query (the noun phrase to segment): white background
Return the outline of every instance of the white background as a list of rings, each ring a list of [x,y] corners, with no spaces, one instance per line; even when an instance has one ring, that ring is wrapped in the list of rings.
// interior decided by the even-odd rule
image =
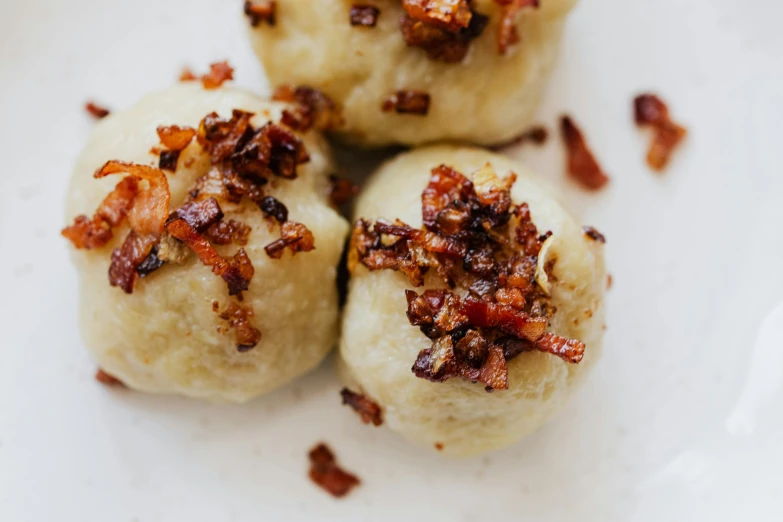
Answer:
[[[92,123],[81,107],[91,97],[113,108],[127,107],[148,91],[171,85],[184,64],[203,71],[211,60],[229,58],[242,85],[264,93],[263,73],[249,50],[239,0],[0,0],[0,336],[0,521],[128,521],[385,520],[678,521],[783,520],[783,406],[783,29],[783,3],[773,0],[583,0],[571,17],[560,62],[539,119],[551,127],[563,111],[574,115],[613,182],[596,196],[565,182],[560,141],[513,151],[564,189],[563,198],[583,221],[606,233],[609,265],[614,278],[604,357],[577,398],[548,426],[511,448],[474,460],[446,461],[431,452],[412,448],[387,430],[365,427],[340,402],[330,360],[318,372],[245,406],[221,406],[106,389],[93,381],[94,366],[82,348],[76,326],[76,280],[59,232],[63,225],[63,201],[70,170]],[[660,93],[692,134],[667,173],[657,176],[643,166],[647,137],[631,123],[631,97],[648,89]],[[328,441],[345,467],[360,475],[364,484],[343,501],[335,501],[307,479],[306,450],[319,440]]]

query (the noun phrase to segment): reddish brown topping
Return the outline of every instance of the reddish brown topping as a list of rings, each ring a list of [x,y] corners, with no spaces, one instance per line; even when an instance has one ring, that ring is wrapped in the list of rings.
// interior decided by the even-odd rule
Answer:
[[[259,206],[267,218],[274,218],[278,223],[283,224],[288,220],[288,209],[282,202],[271,196],[266,196],[259,202]]]
[[[382,111],[389,112],[393,110],[400,114],[408,114],[425,115],[428,113],[430,104],[430,96],[428,93],[414,90],[399,90],[382,103]]]
[[[420,352],[412,368],[415,375],[438,383],[456,377],[483,383],[488,391],[508,388],[507,361],[526,351],[537,350],[557,355],[567,362],[575,363],[581,360],[585,344],[545,333],[549,317],[555,312],[536,280],[539,253],[544,242],[552,233],[539,234],[526,204],[513,206],[509,190],[515,179],[513,174],[501,180],[488,165],[473,174],[473,182],[450,167],[442,166],[433,169],[429,184],[422,193],[423,229],[413,229],[398,220],[394,223],[379,220],[373,225],[363,220],[357,221],[352,234],[348,265],[351,272],[360,263],[371,270],[392,269],[405,273],[414,286],[423,286],[425,274],[432,270],[447,286],[468,289],[465,298],[445,289],[429,289],[420,295],[411,290],[406,290],[407,316],[410,324],[418,327],[433,342],[431,347]],[[552,272],[554,259],[545,264],[550,281],[556,281]]]
[[[172,236],[186,244],[189,248],[195,252],[204,265],[212,267],[213,273],[223,278],[227,284],[230,295],[236,295],[248,289],[254,270],[253,266],[244,249],[240,248],[234,256],[230,259],[222,257],[209,242],[183,219],[176,219],[166,224],[166,229]]]
[[[198,79],[198,77],[194,74],[190,68],[186,67],[181,71],[179,78],[180,83],[181,82],[194,81]]]
[[[233,80],[233,68],[229,65],[227,61],[223,61],[210,64],[210,71],[201,77],[202,84],[205,89],[210,90],[219,88],[225,81]]]
[[[110,110],[103,107],[89,100],[85,105],[85,109],[89,114],[97,119],[102,119],[110,114]]]
[[[518,136],[506,142],[490,147],[493,150],[499,150],[507,147],[524,144],[528,142],[540,146],[545,144],[549,137],[549,132],[546,127],[540,126],[534,126]]]
[[[634,112],[636,124],[641,127],[650,126],[655,132],[654,136],[647,154],[647,164],[656,171],[662,171],[667,165],[674,150],[687,134],[687,130],[671,120],[667,105],[658,97],[651,94],[643,94],[634,99]]]
[[[130,294],[133,292],[133,287],[137,277],[139,277],[138,269],[145,261],[151,253],[152,249],[157,241],[157,238],[150,236],[141,236],[132,230],[125,239],[120,249],[115,249],[112,254],[109,270],[109,281],[111,285],[120,287],[125,293]]]
[[[334,175],[330,175],[329,178],[330,182],[329,195],[330,201],[333,206],[339,207],[347,203],[359,193],[359,186],[348,179],[344,178],[340,178]]]
[[[275,89],[272,100],[295,104],[295,109],[283,111],[281,123],[297,131],[305,132],[313,127],[320,130],[330,130],[342,126],[344,122],[341,109],[331,98],[321,91],[307,86],[292,87],[287,85],[283,85]]]
[[[95,379],[102,384],[112,387],[125,387],[123,382],[112,375],[99,368],[96,372]]]
[[[607,290],[612,288],[613,284],[613,278],[612,274],[607,274]]]
[[[358,413],[365,424],[371,423],[375,426],[380,426],[383,422],[382,410],[378,404],[364,395],[353,392],[347,388],[343,388],[340,392],[343,400],[343,404],[347,404]]]
[[[101,247],[107,244],[113,236],[112,228],[118,226],[126,217],[132,206],[139,189],[138,183],[139,179],[134,176],[129,176],[120,181],[101,203],[92,219],[82,214],[75,219],[74,224],[62,230],[62,235],[73,243],[76,248],[92,249]]]
[[[598,242],[602,243],[606,243],[606,237],[593,227],[585,226],[583,229],[586,235],[591,239]]]
[[[268,25],[273,26],[276,24],[276,1],[272,1],[246,0],[244,4],[244,13],[249,19],[252,26],[256,27],[264,20]]]
[[[434,445],[435,449],[439,451],[442,451],[444,448],[444,444],[439,442],[436,442]]]
[[[176,125],[172,125],[168,126],[159,126],[156,130],[162,145],[171,150],[180,151],[187,147],[196,135],[196,130],[190,127],[180,127]]]
[[[561,119],[561,134],[566,146],[568,163],[567,168],[569,174],[584,187],[591,190],[599,190],[609,182],[609,178],[604,174],[600,166],[589,149],[582,133],[570,117],[564,115]]]
[[[540,4],[540,0],[495,0],[498,4],[502,5],[502,17],[498,34],[498,41],[497,46],[499,54],[505,55],[511,45],[518,43],[520,39],[516,24],[518,13],[523,9],[529,7],[534,8],[538,8]]]
[[[354,475],[345,471],[338,466],[334,455],[330,449],[324,444],[320,443],[309,452],[310,468],[309,475],[312,481],[332,495],[339,498],[344,496],[349,493],[352,489],[360,484],[360,480]]]
[[[236,334],[237,348],[238,352],[245,352],[255,347],[261,338],[261,332],[251,325],[251,321],[254,315],[253,307],[241,305],[233,300],[223,312],[219,312],[219,305],[215,300],[213,303],[213,310],[219,313],[220,318],[228,322],[229,327],[234,329]]]
[[[286,220],[281,227],[281,238],[264,247],[268,256],[274,259],[279,259],[287,246],[294,256],[298,252],[306,252],[314,250],[314,237],[311,231],[303,224]]]
[[[375,6],[359,4],[353,4],[350,9],[350,22],[352,26],[356,26],[375,27],[380,10]]]
[[[243,246],[247,244],[249,235],[251,231],[251,227],[241,222],[231,219],[228,221],[221,221],[213,225],[205,231],[205,235],[210,242],[214,244],[223,245],[234,243]]]
[[[215,198],[211,197],[207,199],[186,202],[169,215],[168,221],[173,221],[177,219],[183,219],[193,228],[199,233],[203,233],[209,228],[219,222],[223,217],[223,213],[218,202]]]
[[[480,36],[488,23],[490,18],[474,11],[468,26],[454,31],[450,31],[438,26],[429,24],[425,21],[419,20],[407,15],[400,20],[400,29],[407,45],[422,48],[428,55],[430,59],[450,63],[457,63],[462,61],[467,54],[472,40]]]
[[[408,16],[415,20],[449,31],[455,32],[468,27],[473,15],[469,0],[402,0],[403,8]]]

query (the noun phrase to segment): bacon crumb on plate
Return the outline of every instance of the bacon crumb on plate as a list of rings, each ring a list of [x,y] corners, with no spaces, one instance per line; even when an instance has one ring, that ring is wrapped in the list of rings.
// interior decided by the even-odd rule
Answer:
[[[344,405],[349,405],[361,418],[365,424],[372,424],[375,426],[379,426],[383,424],[383,417],[381,407],[375,402],[365,395],[354,392],[344,387],[340,392]]]
[[[335,497],[340,498],[345,496],[354,488],[360,484],[360,479],[351,473],[347,472],[340,467],[337,462],[334,453],[324,443],[320,443],[309,451],[310,468],[309,475],[314,483]]]
[[[654,130],[654,136],[649,148],[647,156],[647,163],[652,169],[660,172],[667,166],[675,149],[687,135],[687,130],[671,120],[668,107],[658,96],[651,94],[641,94],[634,99],[634,115],[636,124],[641,127],[648,126]]]
[[[89,114],[97,119],[102,119],[110,114],[110,110],[99,105],[89,100],[85,105],[85,109]]]
[[[382,109],[385,112],[389,112],[394,111],[400,114],[405,114],[426,115],[429,110],[431,99],[429,94],[425,92],[413,90],[398,90],[383,102]]]
[[[126,387],[122,381],[100,368],[98,368],[95,375],[95,379],[102,384],[112,387]]]
[[[560,124],[561,134],[566,147],[567,155],[567,170],[570,176],[577,181],[585,188],[591,190],[598,190],[602,188],[609,182],[609,178],[603,171],[589,148],[581,131],[569,116],[562,116]]]

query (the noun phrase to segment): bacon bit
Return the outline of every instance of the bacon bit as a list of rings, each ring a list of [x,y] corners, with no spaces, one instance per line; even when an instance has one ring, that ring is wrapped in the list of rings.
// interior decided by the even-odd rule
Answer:
[[[159,246],[154,246],[146,258],[136,267],[136,271],[139,277],[143,278],[162,267],[165,261],[158,257]]]
[[[194,74],[190,68],[186,67],[182,69],[179,78],[179,82],[195,81],[199,78]]]
[[[85,110],[92,116],[97,119],[102,119],[110,114],[110,110],[99,105],[89,100],[85,105]]]
[[[225,81],[233,80],[233,68],[229,65],[227,61],[223,61],[210,64],[210,71],[201,77],[202,84],[204,89],[211,90],[219,88]]]
[[[235,220],[231,219],[227,222],[221,221],[213,225],[205,231],[205,235],[212,244],[225,245],[233,243],[243,246],[247,244],[249,235],[252,230],[250,226]]]
[[[333,496],[338,498],[343,497],[349,493],[352,489],[360,484],[360,480],[354,475],[340,468],[332,451],[325,444],[320,443],[309,452],[310,468],[309,475],[312,481]]]
[[[634,99],[634,112],[636,124],[641,127],[650,126],[655,133],[647,154],[647,164],[656,171],[662,171],[668,163],[674,150],[687,134],[687,130],[671,120],[667,106],[658,96],[651,94],[641,94]]]
[[[340,178],[334,175],[330,175],[329,178],[330,183],[329,192],[329,197],[331,204],[335,207],[339,207],[346,204],[359,193],[359,186],[348,179],[344,178]]]
[[[278,223],[283,224],[288,220],[288,209],[282,202],[271,196],[265,196],[259,203],[260,208],[266,217],[275,219]]]
[[[520,39],[516,24],[516,20],[519,12],[526,7],[537,8],[540,6],[540,0],[494,0],[502,6],[502,16],[498,36],[497,47],[499,55],[505,55],[511,45],[518,43]]]
[[[612,274],[607,274],[607,278],[606,285],[607,290],[611,289],[613,285],[613,278]]]
[[[411,90],[399,90],[383,102],[382,109],[385,113],[393,110],[400,114],[408,114],[425,115],[428,113],[430,104],[430,95],[426,92]]]
[[[584,351],[584,343],[545,333],[547,324],[555,309],[549,304],[548,295],[537,281],[537,269],[542,248],[552,233],[540,234],[532,221],[528,204],[512,205],[510,191],[516,177],[513,173],[501,179],[488,164],[472,174],[473,182],[452,168],[442,165],[433,169],[429,183],[422,193],[422,229],[415,229],[398,220],[393,223],[378,219],[374,225],[360,218],[355,224],[348,252],[348,269],[353,272],[360,263],[370,270],[391,269],[406,274],[413,286],[423,286],[425,272],[432,270],[451,288],[459,286],[470,290],[464,299],[447,289],[427,290],[420,294],[406,289],[407,315],[410,324],[418,327],[432,342],[432,346],[420,352],[411,370],[416,376],[436,383],[456,377],[484,384],[487,392],[509,388],[507,361],[526,351],[539,350],[558,356],[570,363],[578,363]],[[547,274],[551,273],[555,260],[547,263]],[[516,229],[509,230],[513,218]],[[514,243],[507,237],[513,233]]]
[[[95,379],[102,384],[107,386],[114,387],[126,387],[122,381],[100,368],[99,367],[95,375]]]
[[[168,222],[178,219],[184,219],[197,233],[202,233],[212,226],[218,223],[224,216],[219,204],[215,198],[211,197],[210,198],[197,201],[190,201],[185,203],[169,215]]]
[[[228,259],[220,256],[211,244],[183,219],[176,219],[166,224],[166,229],[172,236],[186,244],[190,249],[194,251],[203,264],[212,268],[213,273],[223,278],[227,284],[230,295],[237,295],[248,289],[254,270],[252,263],[243,248],[239,249],[232,259]]]
[[[435,442],[434,446],[437,451],[441,451],[445,448],[444,447],[443,443],[439,442]]]
[[[427,54],[430,59],[447,63],[457,63],[462,61],[466,56],[472,41],[481,35],[489,21],[487,16],[474,11],[468,26],[455,32],[451,32],[444,29],[413,18],[407,15],[403,16],[400,22],[400,29],[407,45],[422,48]]]
[[[265,246],[265,250],[268,256],[274,259],[278,259],[282,257],[284,249],[288,247],[294,256],[298,252],[308,252],[314,250],[314,238],[312,232],[303,224],[291,221],[287,221],[282,224],[281,231],[281,238]]]
[[[252,349],[257,345],[261,338],[261,332],[250,324],[254,314],[252,307],[241,305],[233,300],[223,312],[219,312],[219,305],[217,301],[213,301],[213,310],[219,314],[220,318],[228,322],[230,328],[234,329],[236,334],[237,350],[243,353]]]
[[[473,15],[469,0],[402,0],[403,8],[409,17],[425,23],[429,25],[438,27],[447,31],[455,32],[468,27]]]
[[[190,127],[180,127],[176,125],[172,125],[168,126],[161,126],[157,127],[156,131],[159,137],[161,144],[170,150],[181,151],[187,147],[196,135],[196,130]]]
[[[344,405],[348,405],[356,411],[362,419],[363,423],[368,424],[372,423],[375,427],[382,425],[383,421],[382,411],[379,405],[364,395],[353,392],[347,388],[343,388],[340,392]]]
[[[584,187],[590,190],[599,190],[609,182],[609,178],[605,175],[595,158],[589,149],[582,133],[570,117],[565,116],[561,118],[561,134],[566,146],[568,162],[568,173]]]
[[[584,226],[583,229],[586,236],[592,240],[597,241],[603,244],[607,243],[604,235],[594,228],[590,226]]]
[[[329,96],[317,89],[307,86],[301,86],[294,88],[288,85],[282,85],[275,90],[272,97],[274,101],[296,104],[296,108],[292,111],[286,110],[282,113],[281,123],[297,131],[305,132],[314,127],[320,130],[329,130],[338,128],[344,124],[341,109]]]
[[[250,19],[251,26],[256,27],[264,20],[269,26],[275,26],[276,22],[276,1],[256,1],[246,0],[244,4],[244,13]]]
[[[136,280],[139,275],[137,270],[148,257],[157,240],[154,236],[142,236],[131,230],[120,248],[113,251],[109,268],[109,281],[111,286],[119,286],[126,294],[131,294]]]
[[[358,4],[353,4],[350,9],[350,24],[354,26],[375,27],[380,10],[376,7],[370,5]]]
[[[158,168],[162,170],[167,170],[172,172],[176,172],[178,160],[180,155],[180,151],[174,150],[164,150],[160,152]]]
[[[84,215],[77,216],[72,225],[63,229],[61,233],[65,238],[71,241],[77,249],[90,249],[99,248],[106,245],[113,236],[112,228],[120,225],[127,215],[139,190],[137,177],[129,176],[120,181],[110,193],[105,197],[92,219]]]

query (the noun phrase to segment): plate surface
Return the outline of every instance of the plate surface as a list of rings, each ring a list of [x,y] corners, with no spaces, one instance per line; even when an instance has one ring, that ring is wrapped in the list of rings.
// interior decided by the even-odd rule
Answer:
[[[570,19],[561,59],[539,118],[551,128],[563,111],[575,116],[613,182],[599,195],[587,194],[565,181],[560,142],[511,150],[563,189],[563,198],[583,221],[606,233],[608,261],[615,283],[610,295],[605,355],[579,395],[548,426],[511,448],[472,460],[450,461],[409,446],[387,429],[369,429],[339,403],[332,362],[276,393],[242,406],[215,406],[179,399],[108,390],[93,381],[94,366],[81,346],[76,324],[76,280],[62,238],[64,193],[71,167],[92,124],[81,107],[89,97],[116,108],[129,106],[146,92],[172,84],[184,64],[203,69],[212,60],[230,58],[240,85],[265,93],[266,85],[245,36],[238,0],[0,1],[0,145],[5,162],[0,181],[0,328],[0,521],[38,521],[485,520],[675,521],[783,520],[783,464],[783,175],[780,125],[783,120],[783,3],[772,0],[661,0],[655,1],[583,0]],[[631,97],[649,89],[660,93],[692,134],[667,173],[655,176],[642,163],[648,135],[638,132],[631,122]],[[341,502],[327,496],[307,479],[306,450],[321,439],[331,444],[343,464],[363,478],[363,486]]]

